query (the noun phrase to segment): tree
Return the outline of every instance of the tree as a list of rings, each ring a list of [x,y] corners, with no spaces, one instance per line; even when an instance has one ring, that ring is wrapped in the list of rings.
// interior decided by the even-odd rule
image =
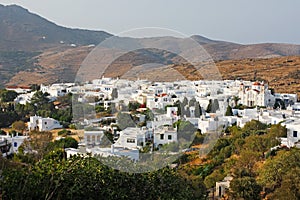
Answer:
[[[195,117],[198,118],[202,115],[202,110],[200,105],[199,102],[196,102],[195,105]]]
[[[217,110],[219,110],[219,103],[217,99],[212,100],[211,98],[209,101],[209,103],[206,110],[207,113],[216,113]]]
[[[212,106],[212,110],[214,114],[218,109],[219,111],[219,101],[216,99],[214,99]]]
[[[184,117],[185,113],[185,107],[183,103],[181,102],[180,101],[179,106],[178,113],[180,117]]]
[[[275,190],[272,194],[268,195],[270,198],[267,199],[281,199],[292,200],[296,200],[300,199],[300,189],[299,191],[300,185],[300,168],[294,168],[291,170],[287,170],[286,174],[282,177],[283,180],[280,187]]]
[[[278,137],[287,137],[287,129],[284,125],[283,127],[280,123],[278,124],[273,125],[269,128],[271,129],[268,129],[268,134],[273,137],[275,138]]]
[[[230,184],[231,194],[235,199],[237,199],[241,198],[245,200],[257,200],[261,199],[260,196],[260,192],[262,188],[258,185],[255,179],[256,178],[248,177],[244,177],[240,178],[234,178],[231,182]]]
[[[204,181],[206,188],[213,188],[216,184],[216,182],[223,180],[226,176],[223,174],[222,174],[220,170],[217,169],[213,171],[214,172],[209,175],[205,177]]]
[[[187,117],[191,117],[191,115],[190,108],[188,106],[187,109],[185,111],[185,116]]]
[[[297,184],[299,189],[299,178],[295,178],[295,176],[299,177],[300,169],[300,149],[292,149],[288,151],[284,150],[277,152],[277,155],[271,158],[268,158],[261,169],[259,170],[258,183],[263,186],[269,195],[273,194],[277,196],[281,196],[284,192],[288,195],[286,199],[288,199],[288,196],[294,196],[290,199],[297,199],[297,195],[299,198],[299,191],[295,190],[295,187]],[[294,181],[288,180],[293,177]],[[279,198],[273,198],[276,199],[281,199]]]
[[[231,106],[228,105],[227,109],[226,110],[225,116],[233,116],[233,114]]]
[[[267,129],[267,125],[257,120],[251,120],[251,121],[246,123],[242,130],[248,135],[252,134],[256,134],[258,131],[265,130]]]
[[[118,92],[117,88],[113,88],[111,96],[112,96],[112,100],[113,100],[118,98]]]
[[[19,153],[25,155],[26,153],[24,152],[29,152],[27,153],[33,155],[33,159],[37,161],[43,158],[44,156],[47,152],[47,147],[52,140],[53,138],[52,133],[50,132],[42,131],[44,132],[35,131],[31,131],[29,134],[29,138],[25,140],[21,146],[19,148]]]
[[[246,174],[250,176],[251,174],[251,177],[254,173],[254,167],[256,163],[262,159],[262,153],[260,152],[243,149],[244,150],[241,150],[239,159],[234,168],[235,174],[235,175],[239,177],[243,177]]]
[[[41,109],[46,106],[49,102],[49,98],[46,96],[50,95],[48,93],[44,93],[41,91],[37,91],[33,96],[31,99],[31,104],[35,106],[37,109]]]
[[[14,91],[7,90],[3,89],[5,90],[0,90],[0,101],[3,102],[9,102],[14,101],[14,100],[18,95],[18,93]]]
[[[112,169],[106,166],[95,158],[89,157],[72,156],[70,159],[66,160],[62,151],[58,150],[51,153],[44,159],[31,166],[25,166],[18,170],[14,168],[9,168],[3,172],[3,176],[0,180],[3,199],[61,199],[105,199],[109,200],[118,199],[204,199],[205,191],[202,181],[199,179],[195,181],[186,180],[174,170],[167,167],[159,170],[142,174],[127,173]],[[105,158],[114,162],[115,158]]]
[[[39,91],[40,89],[40,85],[36,84],[31,84],[30,87],[31,91]]]
[[[181,102],[178,100],[177,100],[174,105],[174,106],[178,108],[178,110],[177,115],[180,116],[181,116]]]
[[[286,108],[284,101],[280,99],[281,100],[276,100],[273,108],[275,109],[279,108],[283,110],[287,109]]]
[[[211,113],[212,109],[212,99],[209,99],[209,103],[206,109],[207,114],[208,113]]]
[[[12,128],[17,131],[20,131],[23,135],[23,133],[26,128],[26,124],[22,121],[17,121],[12,124]]]
[[[261,153],[262,158],[265,157],[265,152],[266,152],[271,149],[271,148],[280,144],[280,142],[277,138],[277,137],[270,134],[266,134],[264,135],[250,135],[249,137],[245,138],[245,144],[243,145],[243,149],[249,150],[249,151]]]
[[[78,143],[74,138],[70,137],[65,137],[67,138],[63,138],[59,140],[55,140],[54,142],[49,143],[49,145],[47,147],[48,150],[52,150],[52,151],[58,148],[73,148],[77,149],[78,147]]]
[[[142,105],[137,102],[129,102],[128,107],[130,112],[131,111],[135,111]]]
[[[31,100],[31,101],[33,104],[38,103],[38,104],[47,103],[49,102],[49,99],[46,97],[50,95],[47,93],[43,93],[42,91],[38,91],[36,92],[35,92]]]
[[[182,100],[183,107],[187,106],[188,105],[188,101],[187,97],[184,97],[183,102]]]
[[[3,112],[0,107],[0,128],[8,127],[14,122],[18,120],[19,120],[19,118],[18,114],[14,111],[12,111],[8,110]]]
[[[238,96],[233,96],[233,100],[236,108],[238,105],[238,103],[240,99]]]
[[[188,103],[189,107],[195,106],[196,102],[197,102],[195,98],[194,97],[189,101],[189,105]]]

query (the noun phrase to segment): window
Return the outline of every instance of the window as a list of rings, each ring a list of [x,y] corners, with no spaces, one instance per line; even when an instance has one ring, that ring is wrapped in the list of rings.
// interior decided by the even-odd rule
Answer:
[[[164,134],[160,134],[160,139],[163,140],[164,140]]]
[[[168,135],[168,140],[172,140],[172,135]]]
[[[45,125],[47,125],[47,122],[44,122]]]
[[[101,141],[101,137],[99,136],[97,136],[97,142],[100,142]]]
[[[297,137],[297,131],[293,131],[293,137]]]
[[[127,141],[127,143],[135,143],[135,139],[132,139],[128,138]]]
[[[16,141],[15,143],[14,141],[14,147],[17,147],[18,146]]]

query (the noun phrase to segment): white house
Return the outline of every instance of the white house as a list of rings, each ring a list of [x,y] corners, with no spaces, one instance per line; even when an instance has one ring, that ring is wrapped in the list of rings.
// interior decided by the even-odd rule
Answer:
[[[221,199],[224,194],[225,194],[226,190],[230,188],[230,183],[233,179],[234,178],[230,176],[226,176],[228,177],[225,177],[223,181],[216,182],[216,193],[215,197],[218,199]]]
[[[114,156],[119,157],[123,156],[135,161],[138,161],[139,159],[139,150],[137,149],[125,149],[122,147],[115,147],[114,143],[112,146],[111,144],[111,148],[102,148],[96,147],[91,149],[87,149],[88,152],[92,154],[92,156],[101,155],[99,156],[105,157]]]
[[[165,107],[169,105],[173,105],[173,101],[170,95],[166,94],[167,93],[164,93],[156,95],[154,100],[155,102],[155,107],[153,108],[160,109],[165,109]]]
[[[26,104],[31,102],[31,98],[32,98],[35,92],[30,92],[32,93],[27,93],[18,95],[15,99],[14,101],[17,105],[18,104],[26,105]]]
[[[147,121],[147,128],[151,129],[155,129],[161,127],[161,126],[170,125],[170,126],[174,124],[173,123],[177,121],[176,119],[168,117],[164,114],[160,115],[155,115],[155,116],[153,121]]]
[[[157,147],[162,146],[162,145],[174,142],[178,142],[177,137],[177,130],[172,127],[167,126],[161,129],[156,129],[154,132],[154,146]]]
[[[101,130],[97,130],[99,131],[84,131],[84,142],[86,146],[93,145],[91,146],[96,146],[101,144],[101,141],[104,135],[104,132]]]
[[[290,105],[294,105],[297,102],[298,98],[297,94],[293,94],[281,93],[275,93],[275,99],[278,100],[282,100],[285,104],[286,106]]]
[[[17,153],[18,152],[18,148],[21,146],[24,141],[24,140],[28,138],[28,136],[21,136],[15,135],[17,136],[11,136],[7,135],[5,136],[0,136],[0,149],[2,153],[3,156],[10,155],[13,153]]]
[[[202,130],[201,131],[201,133],[207,133],[215,131],[221,129],[226,128],[224,127],[228,126],[228,122],[225,118],[219,117],[209,117],[207,118],[203,116],[199,119],[198,120],[198,129]]]
[[[139,128],[129,127],[119,132],[120,135],[118,139],[115,143],[114,146],[117,147],[121,147],[131,149],[138,149],[144,146],[146,142],[146,138],[152,137],[151,136],[152,134],[152,130],[150,130],[145,127]]]
[[[194,127],[198,128],[199,124],[199,118],[196,118],[192,117],[190,118],[186,118],[186,120],[190,122],[190,123],[194,125]]]
[[[28,129],[31,130],[48,131],[52,131],[50,130],[62,128],[62,126],[57,120],[50,118],[45,118],[38,116],[32,116],[31,115],[30,120],[28,123]]]
[[[169,118],[173,118],[171,119],[177,120],[178,118],[178,107],[167,107],[167,111],[166,116]]]
[[[30,92],[31,92],[31,88],[27,86],[8,86],[7,85],[6,90],[10,91],[14,91],[18,93],[19,94],[24,94]]]
[[[300,112],[300,103],[295,103],[292,107],[291,105],[291,110],[293,110],[295,114],[298,114],[299,116]]]
[[[139,104],[144,105],[146,104],[147,100],[147,96],[144,94],[140,94],[136,96],[136,100]]]
[[[12,148],[12,144],[7,138],[1,137],[0,140],[0,152],[4,158],[5,157],[11,155],[13,153]]]
[[[288,120],[281,125],[285,125],[287,129],[287,146],[289,147],[293,147],[297,145],[295,144],[299,144],[300,140],[300,120],[290,119],[292,120]]]
[[[49,93],[51,97],[56,97],[63,96],[67,94],[67,89],[70,88],[76,84],[73,83],[60,83],[56,84],[53,84],[49,86],[48,86],[41,84],[40,89],[43,93]]]

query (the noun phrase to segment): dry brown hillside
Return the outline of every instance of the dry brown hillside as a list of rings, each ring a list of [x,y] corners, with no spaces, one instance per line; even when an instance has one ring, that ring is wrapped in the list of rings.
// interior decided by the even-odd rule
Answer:
[[[256,78],[256,80],[264,80],[269,82],[270,87],[281,93],[297,93],[299,97],[300,95],[300,56],[293,56],[289,57],[282,57],[266,59],[254,59],[236,60],[224,61],[216,63],[224,79],[237,79],[252,80]]]
[[[75,48],[67,47],[60,47],[56,48],[53,48],[46,51],[37,57],[38,62],[33,70],[29,71],[22,71],[16,74],[10,81],[7,85],[19,85],[42,84],[40,83],[48,84],[60,82],[70,82],[74,81],[74,78],[81,64],[81,63],[91,50],[91,47],[73,47]]]
[[[280,57],[264,59],[257,59],[230,60],[215,62],[224,80],[225,79],[264,80],[269,83],[270,87],[275,89],[278,92],[298,93],[300,97],[300,56],[291,56],[287,57]],[[38,62],[33,70],[30,71],[20,72],[11,79],[8,85],[24,85],[45,83],[66,82],[73,82],[77,72],[82,62],[92,49],[92,47],[85,47],[60,47],[51,49],[38,56]],[[192,67],[188,65],[171,65],[168,67],[148,67],[144,68],[136,67],[131,73],[126,75],[127,78],[134,77],[153,79],[159,78],[160,80],[173,81],[184,77],[192,80],[201,79],[201,75]],[[122,69],[133,67],[120,62],[106,71],[105,75],[114,77],[122,75]]]

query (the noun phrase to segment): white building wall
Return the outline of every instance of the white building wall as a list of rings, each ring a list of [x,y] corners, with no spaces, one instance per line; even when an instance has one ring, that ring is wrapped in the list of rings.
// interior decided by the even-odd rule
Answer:
[[[34,130],[38,129],[40,131],[49,131],[55,129],[62,128],[62,126],[58,121],[51,118],[43,118],[39,116],[31,116],[28,125],[28,129],[30,130]]]
[[[84,142],[86,146],[91,145],[100,145],[102,139],[104,135],[104,132],[102,131],[84,131]]]
[[[156,147],[174,142],[178,142],[177,137],[177,130],[172,128],[170,129],[167,127],[163,128],[165,129],[155,130],[154,137],[154,146]]]
[[[292,123],[285,124],[287,129],[287,139],[288,147],[294,147],[296,142],[300,141],[300,122]]]

